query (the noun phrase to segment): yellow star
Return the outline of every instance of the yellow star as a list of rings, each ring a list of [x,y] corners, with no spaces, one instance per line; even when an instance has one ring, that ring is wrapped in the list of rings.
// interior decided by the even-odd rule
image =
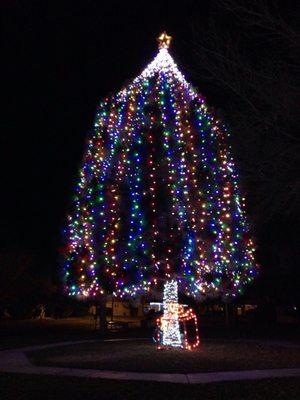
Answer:
[[[159,44],[159,49],[163,49],[164,48],[168,49],[169,48],[172,37],[167,35],[167,34],[164,30],[164,32],[160,34],[160,35],[157,39],[157,40]]]

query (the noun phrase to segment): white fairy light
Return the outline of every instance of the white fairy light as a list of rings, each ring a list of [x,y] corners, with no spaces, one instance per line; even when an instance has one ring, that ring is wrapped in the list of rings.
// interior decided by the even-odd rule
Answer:
[[[164,312],[161,321],[161,328],[163,332],[162,343],[165,346],[178,347],[182,347],[182,342],[179,325],[179,315],[178,292],[178,286],[177,281],[173,279],[174,280],[168,281],[164,284],[163,304],[163,308]]]
[[[188,91],[189,95],[194,99],[197,95],[190,84],[186,80],[183,74],[181,73],[173,59],[168,50],[168,48],[160,48],[158,53],[152,61],[142,72],[139,76],[135,78],[131,84],[126,88],[120,91],[119,95],[123,96],[130,91],[136,87],[140,86],[146,78],[147,79],[152,78],[155,74],[159,73],[163,73],[167,76],[171,76],[173,80],[174,79],[180,82]]]

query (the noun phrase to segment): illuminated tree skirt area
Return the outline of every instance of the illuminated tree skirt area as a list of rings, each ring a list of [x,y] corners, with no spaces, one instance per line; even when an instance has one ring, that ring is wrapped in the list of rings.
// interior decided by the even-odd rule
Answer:
[[[273,345],[247,341],[242,342],[234,341],[208,340],[203,342],[198,349],[190,351],[179,349],[157,350],[154,344],[147,340],[132,340],[128,341],[108,342],[96,342],[46,349],[39,351],[28,353],[29,358],[35,365],[81,368],[122,371],[184,373],[256,369],[300,367],[299,363],[300,357],[300,347],[290,348],[278,345]]]

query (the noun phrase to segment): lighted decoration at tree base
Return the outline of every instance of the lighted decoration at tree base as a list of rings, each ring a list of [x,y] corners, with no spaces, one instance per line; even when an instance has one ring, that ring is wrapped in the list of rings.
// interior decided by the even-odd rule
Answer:
[[[174,278],[173,280],[167,281],[164,286],[163,301],[163,315],[160,320],[161,329],[163,333],[162,340],[162,344],[165,346],[178,347],[182,347],[182,341],[179,327],[178,286],[177,282]]]
[[[174,278],[173,280],[166,282],[164,287],[163,310],[163,316],[157,319],[156,341],[158,349],[173,347],[179,347],[190,350],[199,346],[200,342],[198,327],[198,323],[196,315],[191,308],[187,309],[182,305],[178,303],[178,286],[177,282]]]
[[[179,305],[179,321],[182,326],[183,332],[183,347],[186,349],[191,350],[199,346],[200,342],[198,327],[198,322],[197,317],[195,313],[192,308],[185,309],[183,305]]]

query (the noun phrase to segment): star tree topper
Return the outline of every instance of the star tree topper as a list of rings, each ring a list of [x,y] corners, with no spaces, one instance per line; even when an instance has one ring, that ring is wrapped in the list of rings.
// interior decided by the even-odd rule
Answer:
[[[157,39],[159,45],[159,49],[163,49],[164,48],[168,49],[169,48],[172,37],[167,34],[165,30],[164,32],[160,34],[160,35]]]

